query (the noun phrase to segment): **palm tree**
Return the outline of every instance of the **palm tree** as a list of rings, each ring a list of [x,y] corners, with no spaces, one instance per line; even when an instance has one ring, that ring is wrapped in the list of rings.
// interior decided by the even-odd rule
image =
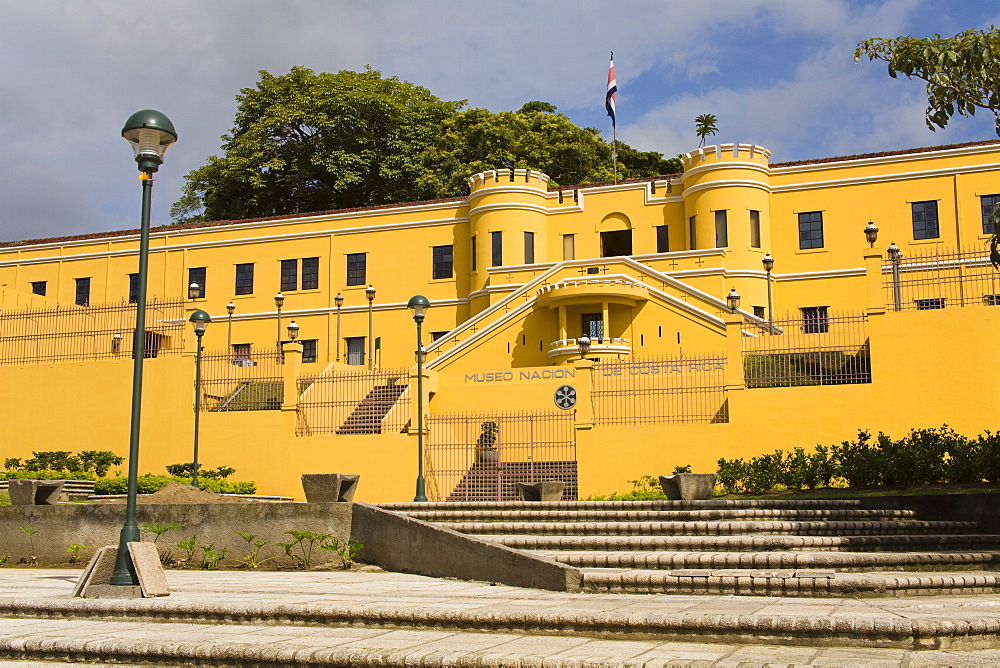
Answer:
[[[705,146],[706,137],[710,135],[714,135],[719,131],[716,125],[717,119],[716,115],[711,114],[702,114],[695,117],[696,129],[696,134],[700,139],[699,147]]]

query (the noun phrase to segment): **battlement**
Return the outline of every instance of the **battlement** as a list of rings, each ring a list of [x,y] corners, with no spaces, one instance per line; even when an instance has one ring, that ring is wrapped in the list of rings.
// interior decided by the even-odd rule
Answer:
[[[699,148],[688,152],[681,156],[685,171],[713,163],[718,163],[736,161],[757,163],[767,168],[771,153],[768,149],[754,144],[740,143],[726,143]]]
[[[528,187],[547,192],[550,177],[541,171],[528,169],[498,169],[475,174],[468,178],[470,193],[487,188],[504,188],[515,186],[519,188]]]

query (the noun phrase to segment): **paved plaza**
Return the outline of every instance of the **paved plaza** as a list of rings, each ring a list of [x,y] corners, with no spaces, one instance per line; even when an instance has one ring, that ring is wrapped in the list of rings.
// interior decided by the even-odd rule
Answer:
[[[0,569],[0,658],[9,661],[73,661],[89,665],[116,664],[292,665],[305,664],[352,665],[610,666],[714,665],[733,666],[776,665],[846,666],[1000,665],[1000,645],[994,642],[1000,623],[1000,595],[859,599],[601,594],[570,594],[384,572],[303,572],[167,571],[171,596],[144,600],[71,599],[79,570]],[[916,631],[909,640],[888,632],[904,623]],[[857,631],[853,640],[837,634],[849,626]],[[951,629],[951,634],[934,636],[933,629]]]

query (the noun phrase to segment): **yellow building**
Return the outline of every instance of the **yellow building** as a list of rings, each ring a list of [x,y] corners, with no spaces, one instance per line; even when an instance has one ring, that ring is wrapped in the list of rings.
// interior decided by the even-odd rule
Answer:
[[[427,486],[432,500],[509,496],[514,479],[562,478],[575,496],[628,489],[627,480],[690,463],[696,471],[714,471],[716,460],[849,439],[861,427],[899,434],[912,427],[950,426],[971,434],[990,427],[998,383],[988,370],[1000,323],[1000,276],[988,262],[989,214],[1000,201],[1000,142],[988,142],[790,163],[771,163],[769,150],[752,144],[721,144],[686,153],[683,175],[550,189],[545,175],[533,170],[498,170],[470,176],[468,197],[274,218],[159,227],[151,233],[147,354],[140,470],[162,473],[164,465],[191,460],[195,338],[185,318],[197,308],[213,316],[204,340],[201,460],[205,466],[230,465],[266,493],[300,495],[299,475],[310,472],[361,473],[358,500],[411,500],[417,468],[416,327],[407,301],[420,294],[431,302],[424,323]],[[111,233],[0,244],[0,375],[5,457],[28,457],[33,450],[127,449],[137,233]],[[863,233],[870,220],[880,229],[873,247]],[[289,322],[298,324],[297,341],[289,343]]]

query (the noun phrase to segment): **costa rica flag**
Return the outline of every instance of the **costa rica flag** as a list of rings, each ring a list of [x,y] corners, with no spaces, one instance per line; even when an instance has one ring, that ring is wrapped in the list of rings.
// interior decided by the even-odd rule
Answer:
[[[617,87],[614,69],[613,52],[611,52],[611,58],[608,76],[608,81],[606,99],[606,105],[607,115],[611,118],[613,127],[616,125],[616,99]]]

